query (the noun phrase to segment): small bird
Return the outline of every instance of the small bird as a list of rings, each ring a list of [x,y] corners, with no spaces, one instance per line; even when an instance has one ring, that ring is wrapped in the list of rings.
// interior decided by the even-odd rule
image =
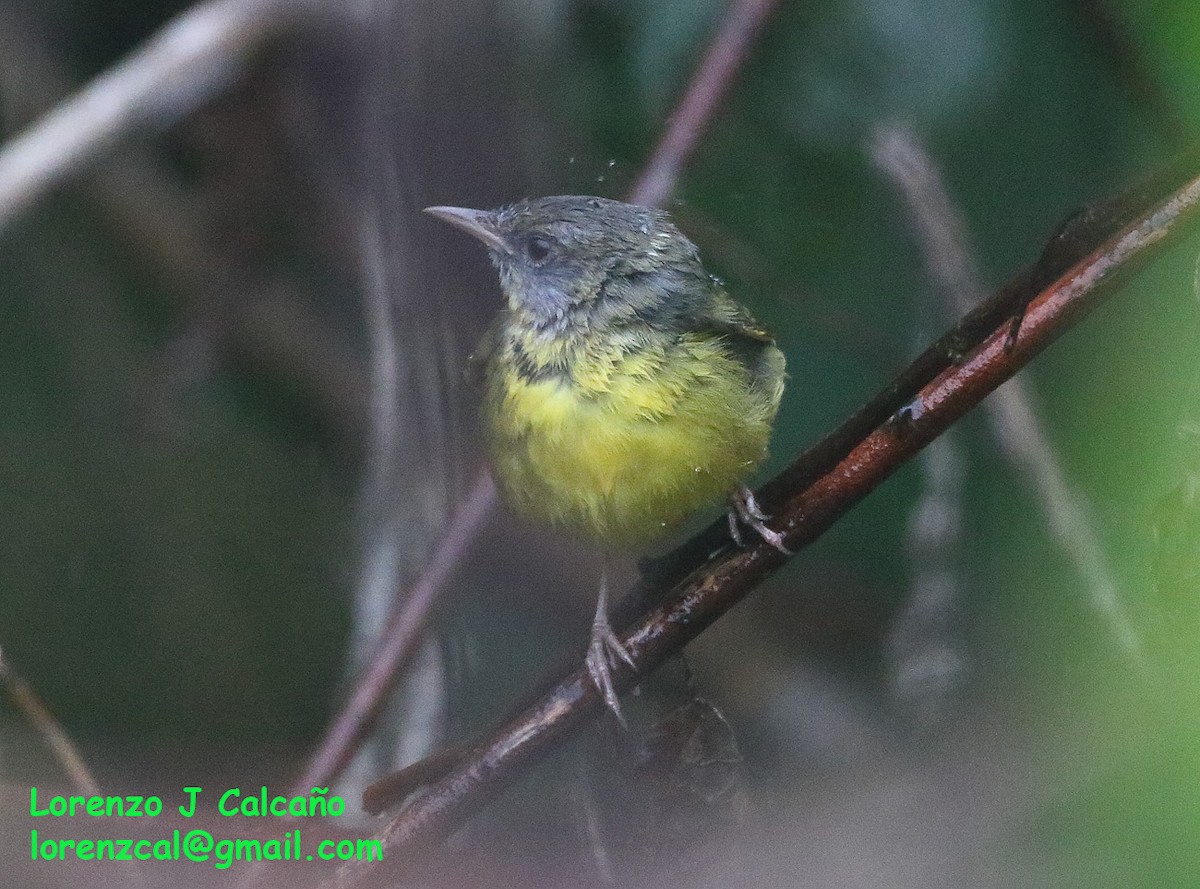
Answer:
[[[638,547],[664,535],[712,500],[729,495],[731,533],[740,544],[739,519],[785,553],[782,536],[772,530],[743,480],[763,460],[784,387],[786,361],[769,333],[702,266],[698,251],[663,211],[596,197],[554,196],[521,201],[492,211],[439,206],[425,211],[475,236],[487,246],[507,302],[471,359],[483,382],[482,420],[495,476],[503,496],[517,512],[597,542],[605,551]],[[607,620],[607,580],[602,577],[586,663],[592,680],[617,718],[622,719],[610,672],[619,660],[634,663]]]

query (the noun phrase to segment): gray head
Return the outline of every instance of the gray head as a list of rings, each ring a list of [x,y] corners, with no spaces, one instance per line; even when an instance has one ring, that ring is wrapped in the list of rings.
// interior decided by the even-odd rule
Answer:
[[[683,283],[707,279],[694,245],[672,224],[667,213],[655,209],[589,196],[553,196],[521,201],[496,210],[484,211],[452,207],[429,207],[425,211],[464,230],[485,243],[500,276],[501,286],[512,310],[526,312],[547,323],[559,321],[576,310],[607,297],[648,304],[666,297]]]

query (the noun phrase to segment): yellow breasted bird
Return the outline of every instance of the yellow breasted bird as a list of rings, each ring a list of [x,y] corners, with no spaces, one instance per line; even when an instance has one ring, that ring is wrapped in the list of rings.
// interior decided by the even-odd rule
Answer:
[[[763,459],[784,386],[785,360],[770,334],[702,267],[697,249],[660,210],[595,197],[557,196],[526,200],[492,211],[430,206],[427,212],[472,234],[488,246],[507,303],[472,358],[484,369],[483,421],[495,476],[504,497],[518,512],[594,540],[606,549],[644,544],[664,534],[720,496],[730,496],[730,526],[736,540],[738,518],[782,550],[782,537],[770,529],[743,480]],[[606,585],[602,581],[587,659],[590,675],[614,714],[621,715],[609,672],[615,657],[633,663],[608,623]]]

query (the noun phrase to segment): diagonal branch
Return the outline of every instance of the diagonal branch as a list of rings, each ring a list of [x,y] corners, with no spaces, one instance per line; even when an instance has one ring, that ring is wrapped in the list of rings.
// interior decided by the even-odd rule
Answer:
[[[9,142],[0,150],[0,230],[48,191],[97,159],[102,153],[141,126],[162,127],[184,115],[231,80],[254,53],[272,39],[314,16],[318,6],[305,0],[211,0],[180,15],[131,56],[103,74]]]
[[[103,795],[101,788],[73,740],[32,685],[13,669],[0,651],[0,683],[15,708],[41,738],[70,780],[75,793],[88,797]],[[125,876],[133,887],[146,887],[145,877],[136,861],[124,862]]]
[[[1196,213],[1200,198],[1200,178],[1192,178],[1161,201],[1155,202],[1121,226],[1115,222],[1111,204],[1077,218],[1054,238],[1040,262],[971,314],[850,422],[859,424],[872,406],[905,397],[904,386],[920,379],[919,390],[897,417],[880,422],[854,441],[844,442],[847,424],[766,485],[777,519],[775,525],[793,552],[812,542],[905,462],[1096,307],[1112,289],[1105,286]],[[413,851],[446,837],[487,801],[605,709],[585,670],[576,670],[559,679],[542,698],[495,730],[437,783],[420,794],[377,835],[384,847],[383,863],[347,865],[332,883],[338,889],[361,889],[394,877]],[[744,550],[727,548],[676,583],[667,596],[620,637],[637,667],[617,670],[615,685],[627,689],[678,651],[782,565],[786,559],[765,542]],[[948,354],[947,344],[965,344],[971,349],[959,362],[921,378],[931,365],[930,351]],[[1049,271],[1074,253],[1077,258],[1048,280]],[[981,331],[978,322],[990,312],[991,326]],[[1010,314],[1015,309],[1023,322],[1016,331]],[[1010,316],[996,314],[1007,304]],[[813,479],[813,466],[825,467]]]
[[[66,731],[31,685],[11,668],[0,651],[0,685],[4,686],[14,706],[38,733],[70,779],[76,791],[88,797],[101,794],[99,785],[76,746]]]
[[[629,202],[649,206],[661,206],[672,194],[679,176],[703,136],[745,62],[750,50],[777,4],[777,0],[733,0],[678,106],[672,114],[664,135],[630,191]]]
[[[1196,146],[1154,175],[1115,198],[1086,206],[1067,219],[1047,242],[1039,259],[962,317],[956,326],[933,343],[891,382],[829,434],[807,450],[758,492],[759,502],[770,512],[787,492],[801,490],[832,469],[847,452],[895,413],[904,409],[918,391],[1000,327],[1009,324],[1009,339],[1013,338],[1032,299],[1094,253],[1101,253],[1118,234],[1183,195],[1200,165],[1200,146]],[[616,626],[638,615],[645,600],[676,584],[729,540],[725,521],[717,521],[675,550],[642,565],[643,576],[630,596],[617,605]],[[1174,216],[1165,228],[1174,228]]]
[[[993,433],[1017,474],[1032,481],[1031,489],[1042,508],[1047,523],[1089,591],[1093,608],[1104,619],[1123,654],[1135,665],[1144,665],[1140,639],[1121,597],[1086,505],[1072,488],[1039,419],[1030,390],[1019,379],[997,391],[984,405]],[[915,133],[903,126],[882,126],[875,132],[870,150],[874,162],[895,183],[908,204],[927,267],[957,313],[969,309],[982,289],[965,221],[949,195],[938,170]]]
[[[404,606],[393,615],[370,662],[357,682],[353,692],[294,787],[293,794],[303,794],[313,787],[325,786],[344,769],[361,742],[364,733],[375,721],[407,656],[420,639],[426,617],[432,609],[451,574],[490,515],[495,503],[496,493],[490,476],[483,472],[476,480],[454,517],[430,564],[419,580],[406,594]]]

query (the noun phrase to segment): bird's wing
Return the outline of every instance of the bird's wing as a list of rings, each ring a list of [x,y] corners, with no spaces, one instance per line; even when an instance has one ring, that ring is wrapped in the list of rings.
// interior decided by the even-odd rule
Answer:
[[[784,367],[783,356],[776,347],[774,338],[766,328],[755,319],[745,307],[731,298],[722,291],[718,291],[705,309],[695,317],[695,329],[715,334],[723,338],[728,345],[729,350],[748,370],[754,383],[772,391],[779,387],[784,377]]]

